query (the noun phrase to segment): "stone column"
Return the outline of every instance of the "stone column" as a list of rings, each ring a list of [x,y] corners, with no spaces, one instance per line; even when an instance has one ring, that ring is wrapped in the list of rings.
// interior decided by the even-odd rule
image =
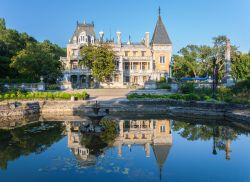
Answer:
[[[226,86],[230,86],[234,85],[234,82],[231,73],[232,75],[231,64],[231,46],[230,41],[231,40],[227,39],[226,44],[225,59],[225,67],[224,80],[223,78],[225,85]]]
[[[122,137],[123,136],[123,132],[124,128],[123,129],[124,123],[124,121],[122,119],[119,123],[119,136]]]
[[[228,139],[226,142],[226,159],[229,160],[230,160],[230,155],[231,149],[230,148],[231,144],[231,140]]]
[[[120,142],[118,146],[118,156],[121,157],[122,157],[122,143]]]
[[[150,157],[150,144],[148,143],[145,144],[146,157]]]

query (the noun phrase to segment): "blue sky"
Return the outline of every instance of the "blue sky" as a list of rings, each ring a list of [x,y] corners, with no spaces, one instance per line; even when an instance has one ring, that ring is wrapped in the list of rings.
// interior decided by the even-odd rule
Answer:
[[[158,7],[161,6],[161,14],[166,27],[172,41],[175,53],[181,48],[189,44],[205,44],[212,45],[212,37],[219,35],[226,35],[230,38],[232,43],[238,46],[241,51],[246,52],[250,51],[250,0],[118,0],[30,0],[0,0],[0,17],[5,17],[7,26],[22,32],[26,32],[33,36],[40,41],[46,39],[65,47],[75,28],[77,20],[81,22],[85,21],[88,22],[94,21],[96,34],[102,30],[109,39],[111,31],[111,37],[115,37],[115,32],[118,30],[122,32],[122,41],[127,41],[130,34],[133,42],[137,42],[141,40],[145,32],[149,31],[152,38],[152,36],[157,19]]]

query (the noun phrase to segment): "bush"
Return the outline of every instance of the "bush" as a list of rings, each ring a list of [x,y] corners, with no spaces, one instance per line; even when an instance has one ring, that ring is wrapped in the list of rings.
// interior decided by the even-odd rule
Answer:
[[[89,98],[89,96],[86,92],[78,93],[74,93],[56,92],[29,92],[15,91],[11,91],[4,94],[0,94],[0,98],[7,99],[53,99],[51,100],[58,99],[70,99],[72,95],[73,96],[77,97],[78,99],[82,99],[84,100]]]
[[[170,99],[180,100],[184,98],[181,94],[172,94],[170,95],[169,96]]]
[[[193,93],[195,89],[194,84],[188,83],[181,85],[180,88],[179,88],[182,93],[186,94],[190,93]]]
[[[60,90],[60,87],[58,85],[54,84],[55,85],[49,85],[47,86],[47,90]]]
[[[165,83],[160,83],[158,86],[159,89],[171,89],[171,86],[169,84]]]
[[[162,83],[166,83],[166,78],[164,77],[160,77],[160,81],[158,82]]]
[[[191,101],[196,101],[200,100],[200,97],[197,95],[193,93],[189,94],[185,94],[184,96],[184,100]]]

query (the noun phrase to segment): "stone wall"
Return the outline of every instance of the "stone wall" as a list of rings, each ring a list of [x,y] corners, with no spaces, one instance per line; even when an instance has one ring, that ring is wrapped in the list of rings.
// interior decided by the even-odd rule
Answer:
[[[2,104],[0,106],[0,122],[2,122],[6,120],[18,120],[29,116],[36,115],[40,114],[40,106],[38,102],[16,102],[12,103]]]
[[[131,101],[102,101],[97,103],[100,105],[100,112],[104,112],[107,108],[111,114],[116,113],[122,113],[129,112],[135,114],[141,114],[145,113],[150,114],[165,114],[175,116],[182,116],[188,118],[202,118],[206,117],[220,119],[226,119],[226,117],[233,119],[237,118],[241,120],[250,122],[249,112],[239,112],[235,113],[234,111],[237,110],[250,111],[249,106],[232,104],[222,103],[197,102],[193,101],[161,100],[135,100]],[[92,108],[95,104],[95,101],[87,101],[46,101],[26,103],[18,103],[6,104],[0,105],[0,121],[9,118],[21,118],[25,117],[29,115],[39,114],[42,116],[53,116],[55,115],[66,116],[83,114],[87,112],[93,112]]]

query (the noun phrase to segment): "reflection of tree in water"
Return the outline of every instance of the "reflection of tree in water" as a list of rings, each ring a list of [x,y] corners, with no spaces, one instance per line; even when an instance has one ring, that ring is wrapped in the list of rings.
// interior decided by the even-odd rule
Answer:
[[[8,161],[14,160],[18,158],[23,155],[28,155],[33,152],[40,153],[44,151],[54,143],[62,138],[62,133],[64,130],[62,123],[58,122],[47,122],[41,123],[35,123],[24,126],[10,130],[6,130],[0,129],[0,169],[7,169]]]
[[[117,136],[117,123],[114,121],[108,118],[103,118],[100,122],[100,127],[101,125],[104,129],[105,130],[100,133],[84,133],[82,134],[81,143],[83,145],[90,150],[90,153],[96,155],[100,155],[103,151],[105,147],[110,146],[112,145],[114,141]]]
[[[239,135],[243,134],[248,135],[248,132],[245,131],[241,129],[235,128],[233,128],[229,126],[216,125],[216,123],[212,123],[209,125],[204,125],[192,123],[176,121],[173,125],[173,130],[179,132],[180,136],[189,140],[193,141],[198,140],[203,140],[205,141],[213,139],[213,154],[216,155],[217,153],[217,149],[220,150],[225,150],[226,152],[226,159],[230,159],[230,146],[231,142],[237,139]]]

